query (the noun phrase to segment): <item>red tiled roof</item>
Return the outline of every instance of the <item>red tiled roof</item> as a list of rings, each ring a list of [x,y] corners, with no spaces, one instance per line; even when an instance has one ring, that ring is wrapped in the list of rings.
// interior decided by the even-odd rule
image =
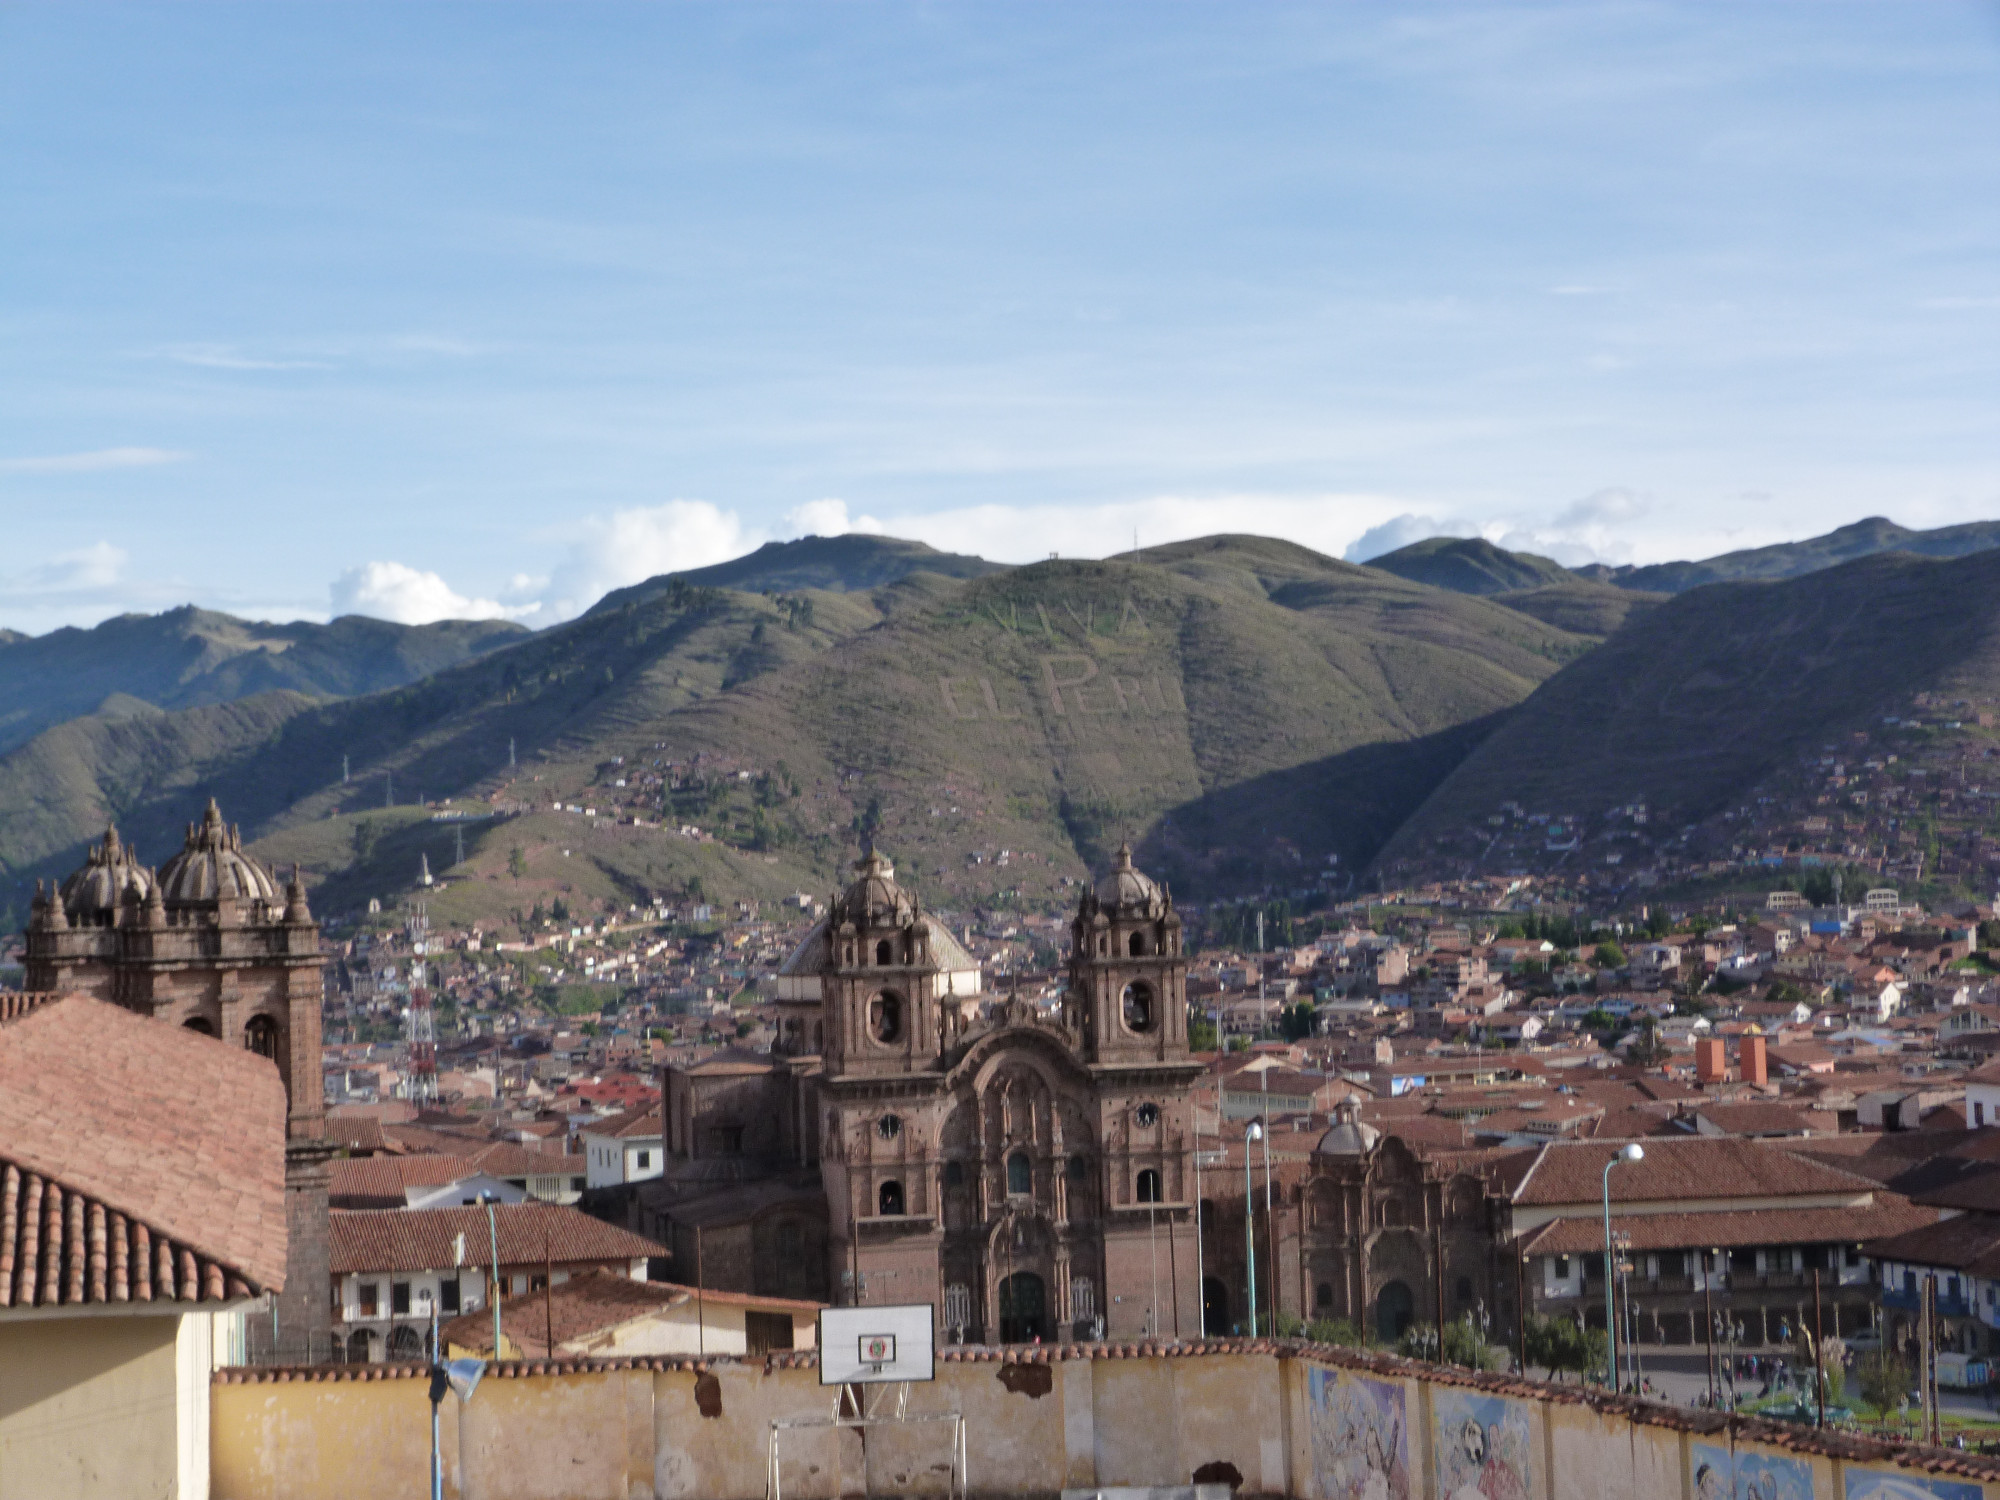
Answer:
[[[1896,1195],[1878,1192],[1871,1205],[1822,1208],[1613,1215],[1613,1230],[1630,1235],[1632,1250],[1643,1251],[1857,1242],[1878,1235],[1897,1234],[1937,1223],[1936,1211],[1916,1206]],[[1524,1252],[1538,1255],[1601,1252],[1604,1246],[1602,1219],[1581,1215],[1552,1221],[1524,1239]]]
[[[401,1156],[386,1156],[335,1160],[331,1165],[329,1197],[334,1207],[349,1208],[403,1207],[408,1186],[441,1186],[480,1174],[480,1167],[465,1157],[436,1154]]]
[[[88,997],[70,996],[15,1011],[0,1027],[0,1305],[57,1305],[165,1299],[201,1301],[240,1297],[283,1288],[287,1238],[284,1196],[285,1095],[277,1069],[263,1057]]]
[[[454,1264],[455,1237],[464,1234],[466,1264],[480,1264],[490,1259],[487,1210],[481,1207],[332,1211],[331,1273],[405,1271],[447,1268]],[[527,1203],[493,1207],[501,1264],[505,1266],[539,1266],[547,1259],[560,1266],[626,1261],[667,1255],[664,1247],[567,1206]]]
[[[662,1133],[660,1111],[643,1107],[626,1111],[584,1127],[582,1133],[621,1140],[631,1137],[659,1137]]]
[[[1905,1231],[1889,1233],[1866,1244],[1863,1251],[1873,1259],[1914,1262],[1919,1265],[1958,1268],[1988,1278],[2000,1272],[2000,1225],[1985,1215],[1963,1215]]]
[[[1763,1197],[1854,1193],[1874,1188],[1873,1181],[1810,1159],[1736,1137],[1645,1140],[1643,1160],[1624,1164],[1609,1174],[1612,1202],[1731,1197]],[[1621,1143],[1600,1139],[1571,1143],[1551,1143],[1515,1194],[1515,1201],[1526,1206],[1600,1202],[1603,1191],[1603,1173]]]

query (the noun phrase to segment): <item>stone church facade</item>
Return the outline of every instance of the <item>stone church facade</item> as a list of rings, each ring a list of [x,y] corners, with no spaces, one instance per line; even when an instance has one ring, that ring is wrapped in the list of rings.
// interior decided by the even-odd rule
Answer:
[[[30,991],[84,993],[272,1058],[287,1094],[286,1184],[289,1240],[286,1284],[277,1304],[276,1352],[303,1359],[324,1358],[331,1346],[327,1161],[321,1069],[322,959],[318,928],[297,877],[282,887],[271,870],[243,851],[239,834],[211,800],[200,822],[188,826],[183,848],[155,872],[111,829],[69,878],[37,889],[25,938],[25,982]],[[270,1326],[255,1318],[248,1332],[261,1347],[273,1337]]]
[[[844,1303],[931,1303],[943,1339],[976,1342],[1199,1334],[1192,1086],[1202,1067],[1188,1055],[1181,922],[1168,893],[1138,870],[1122,848],[1113,871],[1083,895],[1071,925],[1066,991],[1053,1013],[1017,997],[986,996],[969,955],[896,881],[890,862],[872,851],[780,973],[780,1039],[774,1057],[731,1054],[667,1074],[668,1172],[648,1196],[652,1231],[670,1236],[683,1257],[691,1224],[703,1235],[740,1237],[739,1266],[820,1256],[817,1294]]]

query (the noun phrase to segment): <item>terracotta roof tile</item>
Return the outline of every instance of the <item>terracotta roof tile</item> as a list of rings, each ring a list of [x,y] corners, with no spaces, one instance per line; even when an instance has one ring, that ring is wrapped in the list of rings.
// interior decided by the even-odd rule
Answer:
[[[1876,1186],[1870,1179],[1798,1155],[1735,1137],[1646,1140],[1644,1160],[1620,1166],[1609,1178],[1613,1203],[1736,1196],[1792,1196],[1863,1192]],[[1515,1201],[1526,1206],[1600,1202],[1605,1167],[1622,1143],[1596,1138],[1588,1141],[1550,1144],[1515,1193]]]
[[[1645,1251],[1858,1242],[1875,1236],[1895,1234],[1937,1224],[1937,1213],[1890,1194],[1876,1193],[1874,1204],[1833,1208],[1769,1209],[1699,1213],[1613,1214],[1613,1229],[1630,1235],[1632,1250]],[[1538,1255],[1602,1252],[1604,1244],[1602,1219],[1580,1215],[1552,1221],[1524,1239],[1524,1251]]]
[[[175,1299],[212,1300],[283,1288],[287,1237],[284,1196],[285,1095],[276,1067],[263,1057],[86,997],[71,996],[13,1011],[0,1033],[0,1305]]]
[[[331,1273],[438,1269],[454,1265],[455,1237],[465,1235],[467,1264],[478,1264],[490,1259],[487,1211],[480,1206],[425,1209],[333,1210]],[[530,1202],[493,1208],[502,1266],[538,1266],[548,1259],[560,1266],[651,1258],[668,1254],[662,1246],[566,1206]]]

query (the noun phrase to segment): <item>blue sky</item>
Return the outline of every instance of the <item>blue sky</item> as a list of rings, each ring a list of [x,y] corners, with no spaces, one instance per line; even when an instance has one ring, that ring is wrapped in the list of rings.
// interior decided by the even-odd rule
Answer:
[[[1994,5],[996,4],[11,6],[0,9],[0,401],[0,624],[33,631],[189,601],[261,617],[494,613],[548,624],[614,586],[809,530],[877,529],[1005,559],[1090,554],[1221,530],[1260,530],[1354,557],[1429,532],[1475,533],[1568,560],[1652,561],[1813,534],[1872,513],[1923,526],[2000,516],[2000,13]]]

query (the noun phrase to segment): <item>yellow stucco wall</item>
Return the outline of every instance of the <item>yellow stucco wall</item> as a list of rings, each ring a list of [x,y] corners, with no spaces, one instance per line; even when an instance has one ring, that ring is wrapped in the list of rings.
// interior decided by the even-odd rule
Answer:
[[[173,1315],[89,1316],[0,1321],[0,1500],[62,1497],[66,1500],[146,1500],[174,1495],[181,1486],[183,1459],[180,1438],[180,1317]],[[202,1368],[189,1395],[205,1393],[206,1369]]]
[[[1059,1360],[1034,1368],[940,1361],[936,1382],[910,1387],[908,1412],[965,1414],[973,1495],[1052,1496],[1069,1487],[1186,1485],[1201,1468],[1240,1480],[1237,1496],[1288,1495],[1304,1500],[1717,1500],[1694,1487],[1690,1444],[1727,1449],[1735,1478],[1727,1500],[1767,1500],[1740,1481],[1774,1467],[1797,1476],[1797,1488],[1768,1500],[2000,1500],[1967,1480],[1881,1462],[1867,1466],[1753,1441],[1747,1432],[1689,1433],[1687,1413],[1657,1422],[1599,1410],[1567,1391],[1428,1381],[1408,1366],[1366,1368],[1248,1353]],[[710,1370],[605,1369],[485,1380],[461,1418],[455,1396],[443,1403],[446,1494],[456,1500],[758,1500],[765,1495],[771,1421],[825,1417],[834,1401],[811,1368],[769,1368],[758,1360],[715,1362]],[[212,1462],[216,1500],[349,1500],[358,1495],[423,1493],[428,1455],[428,1387],[423,1379],[299,1380],[217,1384],[212,1393]],[[949,1484],[950,1425],[913,1423],[899,1429],[791,1431],[780,1440],[786,1500],[941,1496]],[[1895,1471],[1896,1489],[1854,1494],[1848,1478],[1865,1467]]]

